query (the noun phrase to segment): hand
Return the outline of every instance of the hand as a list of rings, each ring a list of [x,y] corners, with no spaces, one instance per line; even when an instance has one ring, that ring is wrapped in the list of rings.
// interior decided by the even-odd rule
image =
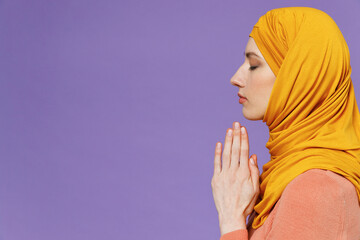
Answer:
[[[259,193],[259,170],[257,166],[257,156],[253,154],[249,160],[249,148],[247,132],[244,126],[241,134],[239,122],[235,122],[232,129],[228,129],[226,134],[223,153],[220,142],[216,144],[214,163],[214,174],[212,178],[211,183],[214,200],[219,216],[219,220],[221,235],[239,229],[246,229],[246,218],[252,211]],[[221,161],[221,152],[222,154],[222,164]]]

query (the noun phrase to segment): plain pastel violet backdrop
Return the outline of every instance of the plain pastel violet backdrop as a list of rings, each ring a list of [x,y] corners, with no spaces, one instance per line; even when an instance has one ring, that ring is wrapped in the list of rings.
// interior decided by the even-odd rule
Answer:
[[[238,89],[230,84],[230,78],[243,61],[243,53],[250,31],[260,16],[270,9],[288,6],[306,6],[318,8],[328,13],[336,21],[349,45],[353,70],[352,76],[358,101],[360,100],[360,23],[359,18],[360,4],[358,0],[329,1],[325,0],[298,1],[280,0],[241,1],[187,0],[182,1],[166,0],[141,1],[89,0],[1,0],[0,6],[0,239],[13,240],[135,240],[142,239],[173,240],[196,239],[217,240],[220,236],[217,214],[212,195],[210,183],[213,172],[214,143],[224,140],[226,129],[232,126],[232,121],[239,121],[249,128],[251,153],[259,154],[260,167],[270,159],[265,145],[268,139],[267,127],[262,121],[250,122],[243,118],[237,95]]]

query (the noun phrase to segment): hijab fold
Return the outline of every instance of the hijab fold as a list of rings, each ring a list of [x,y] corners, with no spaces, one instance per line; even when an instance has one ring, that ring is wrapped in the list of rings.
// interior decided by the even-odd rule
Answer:
[[[269,139],[266,145],[271,155],[270,161],[263,166],[263,172],[260,177],[260,198],[254,209],[258,213],[253,222],[253,228],[258,228],[263,224],[285,188],[295,177],[308,170],[315,168],[329,170],[344,176],[354,185],[360,198],[360,115],[356,101],[351,77],[350,54],[345,40],[337,25],[328,14],[316,9],[305,7],[290,7],[271,10],[260,18],[250,34],[276,77],[267,108],[263,120],[269,127]]]

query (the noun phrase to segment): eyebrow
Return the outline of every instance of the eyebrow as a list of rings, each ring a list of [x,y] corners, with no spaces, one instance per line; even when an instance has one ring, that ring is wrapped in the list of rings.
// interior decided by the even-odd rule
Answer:
[[[248,58],[250,58],[252,56],[258,57],[258,58],[262,59],[260,56],[253,52],[247,52],[245,53],[244,51],[244,55]]]

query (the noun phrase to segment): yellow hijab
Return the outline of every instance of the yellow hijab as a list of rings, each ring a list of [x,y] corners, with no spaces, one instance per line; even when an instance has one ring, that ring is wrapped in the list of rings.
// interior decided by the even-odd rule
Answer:
[[[351,76],[350,57],[348,47],[339,29],[330,16],[320,10],[304,7],[291,7],[271,10],[259,19],[250,34],[275,75],[276,79],[263,120],[268,125],[270,136],[266,145],[271,155],[271,160],[263,166],[263,172],[260,177],[260,198],[254,209],[258,214],[252,223],[253,229],[261,226],[280,197],[287,184],[300,174],[310,169],[327,169],[344,176],[354,185],[360,198],[360,116],[355,97]]]

